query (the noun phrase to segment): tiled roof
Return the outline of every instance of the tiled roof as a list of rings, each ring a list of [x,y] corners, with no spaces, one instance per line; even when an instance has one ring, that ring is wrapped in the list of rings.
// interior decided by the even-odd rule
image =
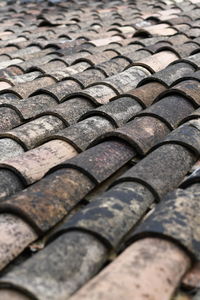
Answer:
[[[102,1],[98,0],[48,1],[24,1],[0,1],[0,263],[0,300],[159,300],[200,300],[200,294],[200,110],[200,0],[120,0]]]

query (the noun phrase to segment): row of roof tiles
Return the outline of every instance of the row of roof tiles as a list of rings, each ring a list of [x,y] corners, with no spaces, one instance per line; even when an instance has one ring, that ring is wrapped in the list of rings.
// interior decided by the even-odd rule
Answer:
[[[73,1],[56,4],[41,2],[39,6],[33,3],[10,5],[2,2],[0,13],[0,110],[1,122],[0,129],[0,253],[0,298],[17,300],[38,299],[44,300],[79,299],[103,300],[116,299],[170,299],[178,289],[174,299],[198,299],[199,265],[199,249],[200,245],[198,200],[199,184],[200,124],[199,94],[200,88],[199,15],[200,3],[194,0],[181,2],[163,1],[157,3],[153,1]],[[181,282],[196,293],[195,298],[188,293],[181,291]]]

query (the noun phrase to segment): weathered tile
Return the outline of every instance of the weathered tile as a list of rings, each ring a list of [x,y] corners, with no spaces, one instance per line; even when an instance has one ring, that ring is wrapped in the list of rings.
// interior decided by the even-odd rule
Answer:
[[[29,59],[23,62],[18,65],[20,68],[21,69],[25,72],[26,72],[31,69],[37,66],[37,67],[47,63],[52,59],[57,57],[57,55],[56,54],[52,54],[50,55],[46,55],[40,58],[33,59]],[[39,72],[43,73],[42,70]]]
[[[152,52],[153,53],[154,53],[160,50],[161,48],[170,46],[171,44],[167,41],[160,41],[162,42],[158,42],[154,44],[149,45],[144,48]]]
[[[160,71],[151,76],[146,79],[142,80],[139,84],[140,85],[146,84],[147,82],[156,81],[161,83],[169,87],[171,85],[177,80],[183,77],[184,76],[191,75],[194,70],[194,67],[191,65],[187,63],[185,63],[179,62],[181,63],[176,63],[169,66],[163,70]]]
[[[196,188],[195,189],[196,185],[198,189],[198,187],[200,176],[200,170],[197,166],[197,169],[182,182],[181,187],[182,188],[186,188],[190,189],[190,188],[192,189],[193,184],[194,186],[194,191]],[[199,162],[198,160],[197,164]]]
[[[55,67],[50,71],[49,67],[47,73],[47,74],[52,76],[54,78],[59,81],[65,79],[65,78],[78,73],[84,71],[92,65],[87,61],[88,62],[84,61],[82,62],[76,63],[76,64],[69,67],[66,67],[66,66],[61,69],[55,69]],[[37,68],[36,69],[37,71]]]
[[[0,112],[1,123],[0,126],[0,131],[5,131],[17,126],[21,124],[21,120],[20,116],[14,109],[7,107],[1,107]]]
[[[182,284],[186,287],[190,289],[195,289],[200,288],[200,263],[198,262],[187,272],[182,281]]]
[[[135,233],[132,233],[130,240],[140,236],[154,236],[159,235],[174,241],[174,243],[177,243],[197,258],[199,258],[200,239],[199,234],[199,219],[197,216],[198,207],[199,205],[198,200],[198,196],[189,192],[189,191],[178,189],[177,190],[169,194],[163,200],[157,207],[153,213],[137,228]]]
[[[0,114],[1,118],[0,148],[0,225],[2,233],[0,247],[0,269],[6,268],[0,284],[0,298],[18,300],[36,298],[42,300],[80,299],[120,299],[124,297],[128,299],[162,298],[168,300],[178,291],[184,274],[192,266],[188,255],[189,251],[198,252],[198,203],[198,192],[200,187],[198,171],[191,177],[186,176],[199,166],[194,164],[199,157],[199,110],[194,111],[199,105],[200,58],[199,51],[199,5],[192,0],[177,2],[166,0],[157,3],[153,1],[76,1],[60,2],[20,3],[13,0],[0,2],[0,79]],[[155,213],[161,221],[155,230],[164,230],[157,239],[146,238],[136,242],[120,257],[116,257],[136,235],[135,227],[145,224]],[[38,237],[43,240],[37,241],[34,248],[48,246],[35,255],[29,255],[30,251],[21,252]],[[178,189],[168,202],[163,196],[177,187],[182,182],[184,196],[180,196]],[[92,280],[87,284],[110,260],[117,260]],[[163,210],[155,203],[163,199]],[[18,256],[17,260],[8,264]]]
[[[38,237],[32,228],[22,220],[16,216],[8,214],[3,214],[0,218],[0,226],[2,234],[1,236],[1,240],[0,261],[1,261],[0,266],[1,269],[10,262],[11,259],[18,254],[24,250],[23,246],[22,246],[24,242],[29,243],[27,242],[32,241]],[[16,242],[17,242],[21,241],[21,246],[19,242],[18,247],[16,247]]]
[[[64,69],[62,68],[67,68],[67,64],[63,61],[60,59],[56,59],[56,61],[51,61],[45,64],[41,65],[38,68],[37,65],[34,69],[34,67],[29,70],[36,69],[42,72],[43,73],[50,74],[55,70]]]
[[[56,83],[52,84],[51,84],[47,86],[46,87],[42,85],[42,87],[35,90],[31,95],[32,96],[41,94],[45,94],[49,95],[53,97],[59,102],[67,95],[73,92],[78,91],[82,89],[82,85],[77,81],[73,80],[73,78]]]
[[[200,27],[193,27],[189,29],[186,31],[187,36],[193,39],[197,37],[198,39],[200,32]]]
[[[180,126],[168,136],[166,138],[163,142],[164,143],[176,143],[182,145],[186,148],[192,151],[198,158],[198,156],[200,153],[200,143],[199,139],[200,127],[200,121],[198,118],[197,120],[193,120],[189,121],[181,126]]]
[[[13,65],[18,64],[22,62],[23,62],[23,60],[18,58],[19,59],[7,60],[3,62],[0,62],[0,69],[3,69]]]
[[[200,54],[198,51],[197,53],[190,56],[185,59],[193,63],[197,66],[197,69],[200,65]]]
[[[101,182],[107,178],[113,173],[127,162],[133,157],[135,153],[133,149],[128,145],[121,141],[115,140],[111,141],[106,141],[83,152],[76,157],[69,160],[58,166],[58,168],[62,167],[73,168],[80,170],[85,174],[87,174],[96,183]],[[87,160],[87,165],[86,163]]]
[[[131,62],[134,62],[149,56],[151,54],[150,51],[149,51],[144,48],[140,49],[142,50],[135,51],[135,52],[128,49],[129,50],[125,49],[124,51],[120,50],[122,56],[124,57]]]
[[[127,249],[109,265],[70,298],[76,300],[80,299],[97,300],[103,299],[112,300],[114,298],[118,300],[122,299],[124,297],[127,299],[137,299],[144,300],[150,298],[157,300],[161,299],[170,299],[179,283],[181,278],[190,265],[190,260],[184,252],[175,245],[168,241],[162,240],[158,238],[147,238],[132,245]]]
[[[85,59],[81,59],[81,58],[75,61],[74,64],[82,61],[85,62],[83,61],[89,62],[90,65],[94,65],[111,59],[116,56],[116,52],[112,50],[107,50],[109,51],[104,52],[91,55],[88,55]]]
[[[119,127],[126,123],[130,119],[144,107],[139,102],[132,97],[124,95],[120,96],[115,100],[108,103],[94,110],[91,110],[85,114],[81,116],[80,120],[84,119],[91,116],[97,116],[99,115],[109,120],[110,120],[111,123],[117,127]]]
[[[9,56],[11,59],[15,59],[17,57],[19,58],[23,58],[23,54],[30,54],[40,51],[40,47],[36,46],[31,46],[33,47],[30,47],[18,50],[15,52],[11,52],[9,55]]]
[[[12,139],[17,142],[21,145],[23,145],[23,148],[27,150],[33,148],[38,144],[45,138],[46,138],[51,135],[55,132],[64,128],[65,127],[62,121],[56,117],[55,116],[47,115],[48,116],[43,116],[39,118],[24,124],[4,133],[0,133],[0,139],[1,137],[0,143],[0,145],[3,139],[1,138],[8,138]],[[2,160],[3,157],[0,153],[0,159]],[[13,153],[15,153],[15,151],[13,148]]]
[[[102,70],[101,72],[101,64],[94,68],[92,67],[89,69],[85,70],[85,71],[71,76],[70,78],[80,84],[81,87],[86,88],[87,86],[92,84],[98,81],[103,80],[106,76]],[[108,63],[110,62],[112,61],[108,61]],[[70,80],[68,79],[66,78],[66,80]],[[62,99],[64,96],[63,94]],[[77,88],[76,90],[78,90]],[[70,90],[69,92],[71,92]],[[65,94],[66,96],[66,93]]]
[[[61,119],[65,124],[67,126],[68,126],[77,122],[81,115],[88,111],[96,106],[96,102],[90,100],[90,97],[89,99],[85,97],[79,96],[81,97],[74,97],[54,107],[47,109],[42,113],[45,115],[54,115]]]
[[[76,149],[80,152],[85,150],[87,148],[91,141],[92,141],[97,137],[103,133],[112,130],[114,126],[109,120],[110,119],[105,117],[96,115],[85,120],[58,132],[59,133],[53,134],[46,140],[59,139],[63,140],[65,141],[72,145]]]
[[[41,72],[37,72],[37,71],[35,72],[27,73],[20,75],[13,76],[9,78],[9,83],[10,81],[12,85],[15,85],[31,81],[36,79],[37,78],[42,75]]]
[[[10,76],[21,75],[25,72],[18,66],[11,66],[4,69],[1,69],[0,72],[0,78],[9,79]]]
[[[0,49],[0,54],[8,53],[14,51],[18,49],[17,46],[13,46],[15,45],[6,47]]]
[[[140,65],[147,68],[148,69],[153,73],[153,72],[157,72],[160,71],[166,67],[171,63],[177,59],[178,57],[176,54],[170,51],[162,51],[158,53],[157,53],[142,59],[138,61],[136,61],[135,65]]]
[[[173,48],[180,56],[181,58],[186,57],[192,54],[193,51],[199,48],[198,44],[190,42],[184,44],[183,45],[173,46]]]
[[[91,40],[91,43],[95,45],[97,47],[106,45],[112,42],[114,42],[119,41],[123,38],[119,36],[114,36],[112,37],[99,39]]]
[[[84,58],[90,57],[90,54],[92,54],[92,51],[90,50],[88,50],[84,52],[84,48],[83,51],[76,53],[75,53],[71,55],[65,55],[63,56],[59,59],[62,63],[62,61],[67,65],[65,66],[69,66],[73,64],[76,60]]]
[[[50,85],[54,83],[55,83],[55,81],[52,77],[48,76],[42,76],[32,81],[20,84],[17,85],[17,86],[10,88],[9,88],[8,92],[13,92],[20,96],[22,98],[26,98],[38,89],[38,88]]]
[[[2,202],[6,197],[15,193],[23,189],[24,187],[24,183],[18,175],[19,174],[13,173],[15,172],[11,170],[1,169],[0,172],[0,176],[1,180],[0,185],[0,198]]]
[[[85,175],[79,171],[74,169],[67,169],[63,168],[53,173],[19,193],[1,202],[0,207],[1,212],[10,212],[13,214],[18,214],[22,219],[24,218],[32,227],[36,229],[39,234],[52,228],[56,224],[61,221],[64,216],[68,214],[73,207],[90,191],[94,188],[94,183]]]
[[[130,44],[124,47],[120,47],[119,50],[117,47],[117,49],[121,55],[125,55],[125,57],[127,53],[131,53],[131,52],[136,54],[137,56],[136,52],[137,53],[136,51],[140,49],[144,49],[142,47],[142,45],[138,44]]]
[[[152,116],[146,116],[142,117],[137,117],[132,121],[128,122],[125,126],[121,127],[117,130],[106,133],[101,136],[94,141],[95,144],[105,139],[111,138],[109,139],[117,138],[126,142],[140,155],[146,154],[150,149],[167,135],[170,131],[166,124],[160,120]]]
[[[38,95],[30,97],[29,98],[18,101],[19,100],[16,101],[11,99],[7,100],[8,99],[2,99],[4,103],[0,104],[0,110],[4,114],[6,118],[10,119],[10,110],[12,110],[12,114],[16,111],[21,118],[22,119],[28,119],[38,115],[48,109],[52,106],[56,106],[57,102],[54,98],[49,95],[42,94],[38,94]],[[18,121],[17,125],[21,125],[22,121]],[[16,127],[16,125],[6,129],[8,130],[14,127]]]
[[[171,27],[170,29],[169,25],[165,24],[157,24],[159,25],[155,25],[146,27],[146,29],[147,33],[153,36],[155,35],[168,36],[172,36],[177,33],[177,30]],[[136,36],[136,34],[133,35]]]
[[[9,277],[3,278],[11,285],[16,285],[24,288],[22,289],[34,295],[45,300],[55,300],[61,297],[64,298],[68,297],[81,286],[82,282],[90,278],[91,276],[96,274],[99,269],[98,263],[101,258],[105,263],[106,257],[105,253],[107,249],[94,237],[87,233],[74,232],[66,235],[64,239],[61,237],[59,238],[45,249],[36,255],[34,260],[27,261],[23,268],[20,268],[17,273],[10,273]],[[60,278],[60,272],[62,268],[62,278]],[[79,253],[78,249],[81,249],[81,253]],[[51,263],[53,258],[55,263]],[[50,258],[47,262],[46,258]]]
[[[63,98],[62,101],[67,100],[69,98],[75,97],[78,98],[85,98],[91,100],[94,104],[98,105],[100,104],[104,104],[108,103],[110,99],[118,94],[118,92],[114,90],[113,89],[112,87],[105,85],[107,84],[96,83],[96,84],[83,90],[80,92],[70,94],[66,97]]]
[[[61,227],[56,230],[54,236],[67,231],[76,229],[77,230],[88,231],[101,239],[108,246],[116,250],[121,241],[130,230],[140,219],[150,205],[154,201],[154,197],[150,191],[146,187],[141,184],[132,182],[125,182],[115,186],[108,191],[98,197],[79,212],[74,215],[69,221],[64,223]]]
[[[91,67],[91,69],[100,70],[104,73],[105,73],[107,77],[109,77],[121,72],[125,70],[125,69],[130,63],[130,61],[125,58],[127,57],[123,57],[117,56],[111,60],[105,62],[100,64],[98,64],[93,67]]]
[[[1,168],[5,168],[9,169],[14,170],[29,184],[33,183],[41,179],[49,169],[66,160],[76,155],[77,155],[77,151],[68,143],[64,141],[56,139],[58,140],[53,140],[40,146],[14,158],[10,158],[9,160],[3,160],[0,164]]]
[[[140,113],[139,114],[139,115],[144,116],[152,116],[161,120],[170,128],[173,129],[178,126],[179,122],[185,118],[187,116],[194,111],[195,107],[191,101],[185,97],[177,94],[175,93],[169,96],[165,96],[144,111]],[[178,109],[174,111],[174,107],[178,107]]]
[[[159,95],[160,94],[166,90],[166,89],[165,85],[164,85],[159,82],[151,82],[137,88],[127,92],[127,93],[131,95],[137,99],[146,106],[150,106]]]
[[[138,66],[133,66],[122,72],[116,75],[112,76],[107,79],[104,80],[103,83],[108,84],[113,88],[119,93],[123,93],[127,92],[132,89],[136,87],[139,82],[146,77],[150,75],[150,73],[146,68]]]
[[[198,80],[188,79],[189,80],[184,80],[179,83],[172,86],[172,89],[170,89],[172,93],[175,92],[181,93],[182,95],[187,97],[193,104],[199,106],[200,101],[199,97],[199,93],[200,83]]]
[[[155,195],[158,201],[166,193],[177,187],[180,182],[194,163],[196,159],[195,155],[191,151],[184,147],[178,144],[173,143],[169,143],[160,147],[152,152],[137,164],[131,169],[119,178],[118,182],[131,180],[132,181],[140,182],[146,185]]]

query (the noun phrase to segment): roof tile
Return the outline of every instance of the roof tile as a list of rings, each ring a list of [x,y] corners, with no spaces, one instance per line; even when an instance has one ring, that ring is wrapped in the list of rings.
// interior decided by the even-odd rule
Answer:
[[[92,1],[79,0],[67,1],[12,0],[0,2],[0,115],[1,119],[0,134],[0,227],[2,233],[0,239],[0,298],[17,300],[32,299],[44,300],[79,299],[118,299],[122,298],[144,300],[148,297],[157,300],[185,297],[194,300],[187,292],[181,293],[181,284],[189,280],[189,288],[197,288],[198,284],[190,279],[195,270],[199,256],[198,201],[199,177],[199,115],[199,27],[199,4],[194,0],[179,1],[163,0],[158,3],[153,0],[134,1],[130,0]]]

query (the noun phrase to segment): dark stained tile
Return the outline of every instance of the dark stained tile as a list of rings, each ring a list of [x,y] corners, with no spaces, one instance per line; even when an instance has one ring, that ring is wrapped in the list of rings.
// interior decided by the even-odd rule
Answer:
[[[57,83],[53,80],[54,83],[46,86],[46,88],[43,84],[41,88],[40,89],[37,85],[38,89],[37,87],[34,92],[30,95],[32,96],[36,95],[43,94],[49,95],[53,97],[59,102],[64,98],[66,94],[72,93],[72,92],[80,90],[83,87],[79,84],[80,83],[72,79],[65,80]],[[50,78],[52,77],[47,77]]]
[[[197,231],[198,225],[198,218],[196,218],[198,203],[197,199],[197,195],[193,194],[186,190],[179,189],[169,194],[156,209],[151,216],[144,221],[137,229],[135,235],[141,236],[146,234],[146,236],[153,236],[158,235],[165,237],[169,239],[174,240],[174,243],[177,243],[189,251],[190,253],[198,258],[199,256],[199,236]],[[180,236],[180,229],[182,234]]]
[[[115,56],[112,60],[110,60],[104,63],[98,64],[93,67],[90,68],[92,69],[99,70],[101,71],[109,77],[121,72],[125,70],[125,69],[130,63],[130,61],[125,57],[121,56],[123,57],[118,56],[120,57]],[[91,84],[90,82],[89,84]]]
[[[160,94],[166,90],[166,86],[158,82],[153,82],[153,81],[151,82],[146,84],[139,87],[128,92],[128,94],[133,96],[133,97],[137,99],[146,106],[148,106],[152,104],[153,102],[159,95]]]
[[[5,131],[17,126],[21,124],[21,118],[19,114],[13,109],[8,107],[2,107],[0,112],[1,122],[0,129],[1,131]]]
[[[90,142],[103,133],[112,130],[114,126],[106,117],[100,116],[99,117],[97,113],[97,116],[90,117],[85,120],[67,128],[53,135],[49,138],[47,140],[57,139],[61,140],[60,139],[65,141],[72,145],[80,152],[85,150],[88,146]]]
[[[167,96],[163,98],[159,101],[145,110],[145,111],[140,113],[139,115],[144,116],[152,116],[161,120],[170,128],[173,129],[178,126],[179,122],[184,118],[194,111],[195,107],[195,105],[189,100],[183,96],[178,95],[178,94],[173,93],[169,96]],[[177,105],[178,109],[174,111],[174,109]]]
[[[124,126],[112,132],[106,133],[95,140],[94,143],[97,143],[105,139],[111,138],[109,139],[117,138],[126,142],[132,146],[135,151],[140,155],[143,155],[149,151],[153,146],[170,132],[169,128],[167,127],[165,123],[154,117],[147,116],[145,117],[136,117],[136,119],[128,123]]]
[[[134,150],[130,146],[125,143],[120,141],[115,140],[111,141],[104,142],[87,150],[77,156],[77,157],[63,163],[58,168],[62,167],[73,168],[80,170],[85,174],[87,174],[96,183],[101,182],[106,179],[120,167],[130,160],[134,155]],[[86,163],[87,160],[87,165]]]
[[[126,234],[143,214],[145,209],[153,202],[154,197],[150,191],[144,186],[142,184],[126,182],[117,185],[97,198],[93,203],[93,201],[79,212],[73,216],[70,220],[61,226],[56,232],[54,236],[74,229],[79,230],[87,231],[99,238],[110,248],[116,249],[119,245],[120,242]],[[141,201],[145,201],[142,206]]]
[[[179,127],[168,136],[163,142],[164,144],[167,143],[177,143],[192,151],[192,152],[198,156],[200,152],[200,145],[198,135],[199,137],[199,120],[192,120],[187,123],[186,123]]]
[[[60,169],[20,193],[7,200],[2,202],[2,211],[7,211],[12,212],[20,211],[19,215],[22,219],[25,218],[39,233],[48,230],[63,218],[90,190],[94,188],[94,184],[87,176],[75,169]]]
[[[184,96],[185,96],[189,99],[195,104],[198,106],[199,106],[200,101],[199,96],[199,92],[200,82],[194,78],[194,80],[186,80],[185,81],[183,77],[183,81],[180,82],[180,83],[173,85],[172,84],[172,89],[170,89],[170,91],[176,93],[180,93]],[[192,75],[191,77],[193,77]]]
[[[42,94],[38,94],[40,95],[33,96],[29,98],[23,99],[19,101],[19,99],[14,99],[14,102],[12,98],[3,98],[2,96],[2,104],[0,104],[0,109],[3,115],[4,110],[5,111],[4,116],[9,119],[12,118],[8,115],[12,114],[10,112],[11,109],[20,116],[23,121],[23,119],[25,120],[31,118],[40,114],[51,107],[57,104],[57,102],[54,98],[49,95]],[[21,122],[19,121],[17,125],[21,125],[22,121]],[[13,126],[6,130],[8,130],[16,126]]]
[[[160,50],[161,48],[170,46],[171,44],[167,41],[160,41],[162,42],[158,42],[154,44],[149,45],[144,48],[152,52],[153,53],[154,53]]]
[[[29,291],[32,295],[36,295],[42,298],[46,296],[56,300],[60,293],[65,295],[65,297],[70,296],[77,288],[81,286],[81,281],[89,279],[92,273],[94,276],[99,269],[98,261],[100,257],[103,261],[107,260],[105,254],[106,250],[104,246],[94,237],[87,233],[82,233],[76,232],[66,236],[65,241],[61,238],[57,240],[57,242],[54,247],[54,244],[37,254],[38,260],[37,259],[38,264],[32,261],[23,268],[19,274],[13,274],[12,278],[6,279],[19,286],[23,285],[25,290]],[[63,279],[68,278],[69,282],[66,286],[66,280],[59,280],[60,268],[61,264],[66,266],[63,276]],[[45,260],[48,256],[50,261],[54,256],[54,261],[57,261],[53,265]],[[77,276],[79,276],[83,279],[78,283],[73,283]],[[81,254],[74,255],[80,247],[82,249]],[[35,281],[36,277],[38,283],[36,288]],[[26,275],[30,274],[31,279]],[[48,273],[47,277],[43,275]],[[57,278],[53,277],[57,274]],[[62,261],[60,259],[62,255]],[[90,260],[92,255],[92,261]],[[68,266],[68,262],[70,262]]]
[[[59,118],[64,122],[66,126],[76,123],[81,116],[83,114],[92,109],[96,106],[91,100],[84,97],[73,97],[73,98],[66,101],[56,106],[52,106],[52,108],[46,108],[41,112],[37,111],[35,115],[36,116],[41,115],[39,114],[46,115],[54,115]]]
[[[142,160],[132,169],[120,177],[119,181],[137,181],[141,182],[147,186],[154,193],[157,199],[159,199],[166,193],[178,186],[181,180],[186,174],[196,159],[195,155],[191,151],[177,143],[169,143],[166,145],[164,145],[155,150]],[[173,164],[173,176],[168,176],[172,171],[171,165]],[[157,163],[158,159],[162,163]]]
[[[192,52],[198,49],[199,49],[199,45],[195,43],[191,42],[187,42],[189,43],[186,43],[182,45],[173,46],[173,49],[178,53],[181,58],[183,58],[188,56],[192,54]]]
[[[99,116],[99,115],[105,118],[111,122],[111,123],[117,127],[119,127],[123,125],[124,124],[138,112],[143,109],[143,107],[140,102],[131,97],[127,95],[123,95],[118,98],[94,110],[91,110],[85,114],[81,117],[81,120],[91,116]]]

